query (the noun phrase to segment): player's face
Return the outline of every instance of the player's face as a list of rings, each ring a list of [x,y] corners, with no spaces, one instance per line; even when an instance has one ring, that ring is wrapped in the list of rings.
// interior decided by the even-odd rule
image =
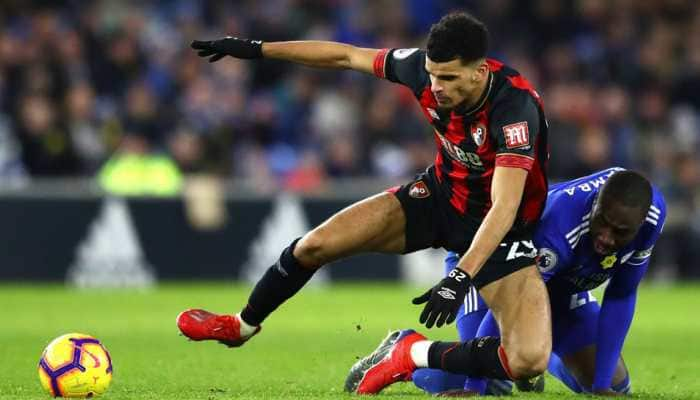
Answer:
[[[431,83],[431,90],[440,108],[451,109],[463,104],[468,107],[474,104],[480,97],[485,87],[488,77],[488,66],[484,60],[480,60],[469,64],[463,64],[461,60],[457,59],[447,62],[434,62],[426,57],[426,61],[425,68],[430,77]]]
[[[600,255],[611,255],[632,241],[636,235],[644,220],[645,212],[638,207],[629,207],[614,201],[610,201],[605,204],[597,200],[591,218],[590,230],[593,247],[595,252]]]

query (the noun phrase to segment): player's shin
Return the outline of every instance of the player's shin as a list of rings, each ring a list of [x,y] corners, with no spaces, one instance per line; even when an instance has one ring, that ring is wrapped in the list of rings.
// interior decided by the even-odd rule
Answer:
[[[293,254],[294,249],[300,237],[291,243],[282,253],[278,261],[269,268],[253,289],[246,306],[240,314],[241,319],[248,324],[254,326],[260,325],[264,319],[284,302],[298,292],[314,275],[315,270],[302,267]]]
[[[465,342],[433,342],[428,351],[428,367],[464,375],[500,379],[512,379],[505,353],[500,346],[500,338],[494,337],[482,337]]]

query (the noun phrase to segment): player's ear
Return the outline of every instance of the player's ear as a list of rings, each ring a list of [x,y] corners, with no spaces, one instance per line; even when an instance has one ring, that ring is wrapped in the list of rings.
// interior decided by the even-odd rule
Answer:
[[[476,62],[479,64],[477,64],[472,77],[472,81],[475,82],[475,83],[488,78],[489,68],[487,63],[485,59],[483,59]]]

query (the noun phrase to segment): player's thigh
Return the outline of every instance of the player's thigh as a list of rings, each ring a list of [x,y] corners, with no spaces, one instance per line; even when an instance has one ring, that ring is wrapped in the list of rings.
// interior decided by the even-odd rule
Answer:
[[[319,266],[353,254],[372,251],[394,253],[401,253],[404,248],[406,219],[400,203],[394,194],[388,192],[384,192],[357,202],[338,212],[303,237],[298,243],[294,253],[303,264]]]
[[[552,342],[551,335],[551,315],[548,296],[544,283],[536,267],[531,265],[507,275],[481,288],[480,293],[489,307],[500,328],[502,345],[505,351],[512,370],[521,369],[524,374],[541,373],[546,367],[551,349]]]
[[[567,369],[581,386],[590,390],[593,384],[595,373],[596,344],[594,344],[580,349],[572,353],[560,356]],[[627,377],[628,373],[624,360],[620,357],[617,362],[612,383],[614,385],[621,383]]]

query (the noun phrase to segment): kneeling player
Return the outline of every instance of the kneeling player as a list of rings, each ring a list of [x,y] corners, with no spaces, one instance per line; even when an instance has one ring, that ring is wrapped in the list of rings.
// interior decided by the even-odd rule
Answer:
[[[630,377],[621,356],[621,349],[633,317],[637,287],[648,266],[652,249],[661,232],[665,216],[665,204],[661,193],[636,172],[613,168],[589,176],[551,186],[545,210],[535,235],[535,242],[540,254],[538,265],[548,288],[551,302],[553,329],[553,347],[548,370],[573,391],[579,393],[629,393]],[[476,291],[472,290],[465,298],[464,309],[456,323],[462,341],[474,337],[498,336],[498,326]],[[418,369],[413,374],[413,380],[417,386],[429,392],[462,391],[466,394],[485,393],[487,381],[430,369]],[[610,279],[601,307],[589,291]],[[458,258],[458,254],[450,253],[446,260],[446,269],[451,270]],[[489,394],[502,393],[504,385],[491,381]]]

